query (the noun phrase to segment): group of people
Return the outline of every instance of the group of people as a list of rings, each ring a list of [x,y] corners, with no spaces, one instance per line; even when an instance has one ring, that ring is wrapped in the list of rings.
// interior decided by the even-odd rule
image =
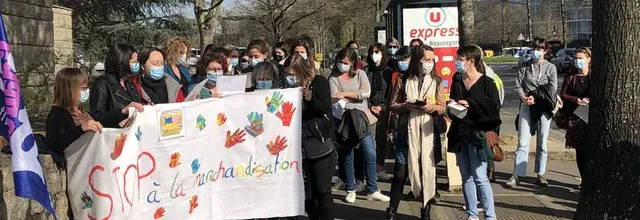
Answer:
[[[58,156],[62,156],[65,149],[85,132],[101,132],[103,128],[121,128],[128,123],[129,107],[143,112],[145,105],[191,101],[186,98],[195,92],[200,99],[221,97],[216,88],[218,76],[248,74],[247,91],[302,87],[302,145],[305,186],[305,207],[310,219],[334,219],[332,186],[347,191],[346,202],[354,203],[358,193],[366,190],[367,200],[390,202],[386,211],[386,219],[395,219],[406,180],[410,180],[412,195],[422,199],[421,219],[430,219],[430,206],[437,201],[435,165],[442,159],[441,135],[448,135],[448,152],[455,153],[462,177],[465,202],[469,219],[478,219],[477,203],[479,194],[487,219],[496,219],[493,197],[488,175],[492,147],[487,143],[488,132],[497,133],[501,122],[499,114],[502,98],[493,79],[488,76],[482,49],[474,45],[462,46],[457,52],[456,71],[450,86],[450,100],[446,100],[444,85],[436,70],[437,60],[435,50],[418,39],[412,40],[410,46],[402,46],[393,37],[384,44],[376,43],[368,47],[365,61],[361,60],[358,42],[352,41],[338,52],[329,77],[321,76],[311,55],[312,43],[301,38],[289,44],[280,41],[272,48],[263,40],[252,40],[243,54],[236,48],[207,45],[192,74],[188,63],[189,41],[182,37],[174,37],[166,40],[162,48],[151,47],[138,50],[133,46],[121,44],[111,46],[106,56],[104,76],[93,82],[90,89],[89,78],[76,68],[64,68],[57,73],[54,81],[53,105],[47,119],[46,143]],[[521,66],[516,86],[522,99],[519,122],[519,144],[513,176],[507,185],[516,186],[520,177],[525,176],[529,140],[534,131],[538,132],[538,154],[536,170],[541,185],[545,185],[546,140],[552,115],[545,98],[555,101],[556,70],[542,57],[547,50],[546,42],[539,40],[530,62]],[[567,146],[578,147],[585,125],[572,114],[577,106],[588,104],[590,50],[582,47],[578,52],[576,66],[582,71],[565,79],[561,96],[565,103],[560,111],[567,116]],[[383,169],[387,144],[395,146],[395,162],[392,178]],[[454,102],[468,109],[466,116],[449,116],[447,105]],[[377,180],[392,180],[390,197],[381,193],[377,185]],[[332,183],[336,164],[340,181]],[[192,91],[200,83],[206,86],[200,91]],[[89,101],[89,112],[79,106]],[[582,167],[582,156],[579,152],[578,165]],[[452,123],[447,131],[446,120]]]

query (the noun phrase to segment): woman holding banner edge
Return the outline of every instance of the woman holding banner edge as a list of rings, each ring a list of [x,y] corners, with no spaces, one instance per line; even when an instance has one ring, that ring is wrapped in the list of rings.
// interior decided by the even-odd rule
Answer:
[[[310,219],[315,220],[327,220],[334,219],[332,210],[333,202],[331,190],[331,183],[336,163],[336,157],[334,147],[334,132],[332,128],[331,113],[332,115],[329,81],[321,75],[315,74],[315,70],[304,57],[298,54],[292,54],[284,63],[285,69],[286,87],[302,87],[303,98],[302,107],[302,136],[303,170],[305,178],[305,203],[306,211]]]

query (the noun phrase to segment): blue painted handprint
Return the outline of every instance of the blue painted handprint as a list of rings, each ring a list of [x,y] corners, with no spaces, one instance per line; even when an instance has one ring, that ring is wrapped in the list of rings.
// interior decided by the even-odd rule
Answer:
[[[267,107],[267,111],[271,113],[273,113],[282,105],[283,101],[283,95],[279,92],[278,91],[274,91],[272,96],[271,98],[267,97],[266,96],[265,100]]]
[[[250,134],[251,136],[255,137],[263,133],[264,129],[263,124],[263,114],[259,114],[258,112],[251,112],[248,116],[247,114],[247,118],[249,121],[250,125],[245,126],[245,128],[246,132]]]
[[[199,161],[198,159],[194,159],[191,164],[192,172],[194,174],[196,174],[199,169],[200,166]]]

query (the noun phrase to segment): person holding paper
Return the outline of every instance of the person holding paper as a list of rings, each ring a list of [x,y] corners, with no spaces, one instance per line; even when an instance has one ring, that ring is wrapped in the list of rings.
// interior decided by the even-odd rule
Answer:
[[[395,112],[401,114],[399,122],[398,139],[397,152],[400,151],[403,155],[398,158],[406,159],[395,164],[394,178],[392,185],[392,203],[387,210],[387,219],[392,219],[396,213],[403,185],[407,177],[409,177],[413,194],[418,198],[421,194],[423,198],[421,213],[421,219],[430,219],[430,206],[435,203],[436,187],[436,177],[434,145],[435,141],[435,116],[444,114],[445,108],[445,92],[442,79],[438,77],[435,65],[435,54],[434,49],[426,45],[413,48],[408,69],[396,83],[393,92],[390,108]],[[406,60],[399,60],[398,66],[405,66]],[[395,175],[399,174],[397,179]]]
[[[515,157],[513,175],[506,184],[507,187],[514,187],[520,184],[519,177],[525,177],[529,158],[529,150],[530,140],[533,135],[537,136],[536,145],[535,173],[537,174],[537,180],[536,184],[544,187],[549,184],[544,176],[546,170],[547,156],[547,144],[551,121],[556,102],[557,80],[557,74],[556,67],[544,58],[548,50],[548,43],[543,39],[535,39],[532,46],[534,50],[532,53],[533,59],[520,66],[516,80],[516,90],[521,100],[519,114],[519,118],[517,122],[518,138],[518,149],[516,150]]]
[[[138,56],[138,60],[141,64],[142,75],[140,76],[141,80],[141,86],[151,99],[152,103],[157,104],[175,102],[175,100],[169,100],[168,97],[166,80],[169,78],[165,76],[164,61],[165,53],[161,50],[152,46],[151,48],[144,48]]]
[[[332,103],[336,103],[340,100],[346,100],[345,109],[350,113],[343,114],[343,123],[351,124],[355,127],[356,122],[360,125],[366,123],[371,126],[375,126],[377,119],[371,112],[366,101],[370,96],[371,92],[369,81],[365,72],[356,68],[354,64],[357,59],[357,53],[351,48],[344,48],[336,55],[336,65],[329,79],[331,88]],[[347,195],[345,201],[349,203],[354,203],[356,199],[354,165],[354,157],[353,148],[359,144],[364,154],[368,194],[367,199],[371,200],[389,202],[389,197],[382,194],[378,189],[376,175],[376,155],[374,139],[372,129],[364,131],[362,127],[358,126],[358,133],[362,132],[363,137],[361,139],[360,134],[349,134],[348,140],[356,139],[353,141],[343,141],[342,138],[337,138],[340,145],[339,156],[341,177],[345,179]],[[359,117],[350,117],[353,122],[344,122],[345,115],[360,114],[356,111],[361,111],[365,118]]]
[[[132,46],[128,45],[119,44],[111,47],[106,56],[105,63],[105,73],[104,78],[99,79],[93,84],[90,95],[90,113],[91,117],[100,122],[104,127],[113,128],[119,128],[124,125],[128,117],[130,107],[136,108],[139,111],[143,111],[142,99],[140,93],[131,79],[136,76],[140,70],[140,65],[137,61],[138,53]]]
[[[585,163],[584,154],[584,150],[581,146],[589,145],[586,143],[588,134],[588,124],[573,113],[581,106],[587,106],[589,103],[590,77],[591,67],[590,69],[591,55],[591,51],[587,48],[580,48],[576,50],[574,64],[579,72],[565,76],[561,92],[561,97],[564,103],[560,113],[566,117],[565,122],[566,133],[565,136],[565,144],[567,148],[572,148],[576,150],[576,161],[580,175],[583,176]]]
[[[209,54],[204,56],[200,59],[196,65],[196,73],[193,77],[194,83],[199,83],[207,79],[206,87],[199,92],[199,97],[203,99],[213,97],[220,98],[221,96],[217,90],[216,85],[218,78],[224,74],[224,71],[227,67],[226,59],[223,55],[219,54]]]
[[[266,41],[262,39],[255,39],[250,42],[247,46],[247,60],[250,65],[241,72],[244,73],[250,73],[254,70],[253,69],[257,64],[262,62],[269,61],[268,54],[270,52],[270,48]]]
[[[484,63],[482,59],[483,51],[474,45],[468,45],[458,49],[456,67],[458,73],[462,73],[462,77],[455,77],[452,83],[450,93],[451,103],[455,102],[467,109],[467,114],[451,117],[452,121],[448,134],[448,152],[456,154],[456,159],[462,177],[465,205],[467,209],[468,219],[479,219],[479,214],[477,209],[478,193],[484,207],[486,219],[496,219],[492,189],[487,174],[487,161],[493,159],[488,157],[486,152],[490,146],[487,143],[485,132],[494,131],[501,125],[500,113],[500,101],[497,89],[493,80],[484,74]]]
[[[332,128],[331,111],[331,102],[329,81],[324,77],[315,73],[314,69],[310,66],[308,61],[302,56],[297,54],[293,54],[285,61],[284,65],[287,72],[285,77],[289,77],[293,83],[286,86],[288,88],[302,87],[303,104],[302,105],[302,135],[303,168],[305,179],[305,207],[310,220],[330,220],[334,219],[333,206],[333,199],[331,191],[331,183],[336,164],[336,156],[334,144],[335,134]],[[263,66],[267,68],[272,68],[272,65],[268,64]]]
[[[88,101],[90,94],[87,77],[77,68],[64,68],[57,73],[54,81],[53,96],[53,104],[47,118],[46,127],[46,143],[54,152],[64,160],[64,150],[73,142],[86,132],[91,132],[100,133],[103,127],[101,123],[95,120],[86,112],[81,109],[79,105]]]
[[[183,102],[193,86],[193,84],[189,70],[189,59],[187,54],[189,53],[190,44],[186,38],[182,37],[173,37],[166,40],[164,48],[167,55],[165,67],[165,71],[171,80],[167,80],[167,85],[169,100],[176,100],[176,102]]]

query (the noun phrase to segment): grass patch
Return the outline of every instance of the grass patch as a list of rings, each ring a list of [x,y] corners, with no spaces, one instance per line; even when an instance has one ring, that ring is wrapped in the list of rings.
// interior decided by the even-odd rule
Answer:
[[[518,62],[518,58],[512,57],[486,57],[488,58],[483,58],[484,61],[489,64],[494,63],[511,63]]]

